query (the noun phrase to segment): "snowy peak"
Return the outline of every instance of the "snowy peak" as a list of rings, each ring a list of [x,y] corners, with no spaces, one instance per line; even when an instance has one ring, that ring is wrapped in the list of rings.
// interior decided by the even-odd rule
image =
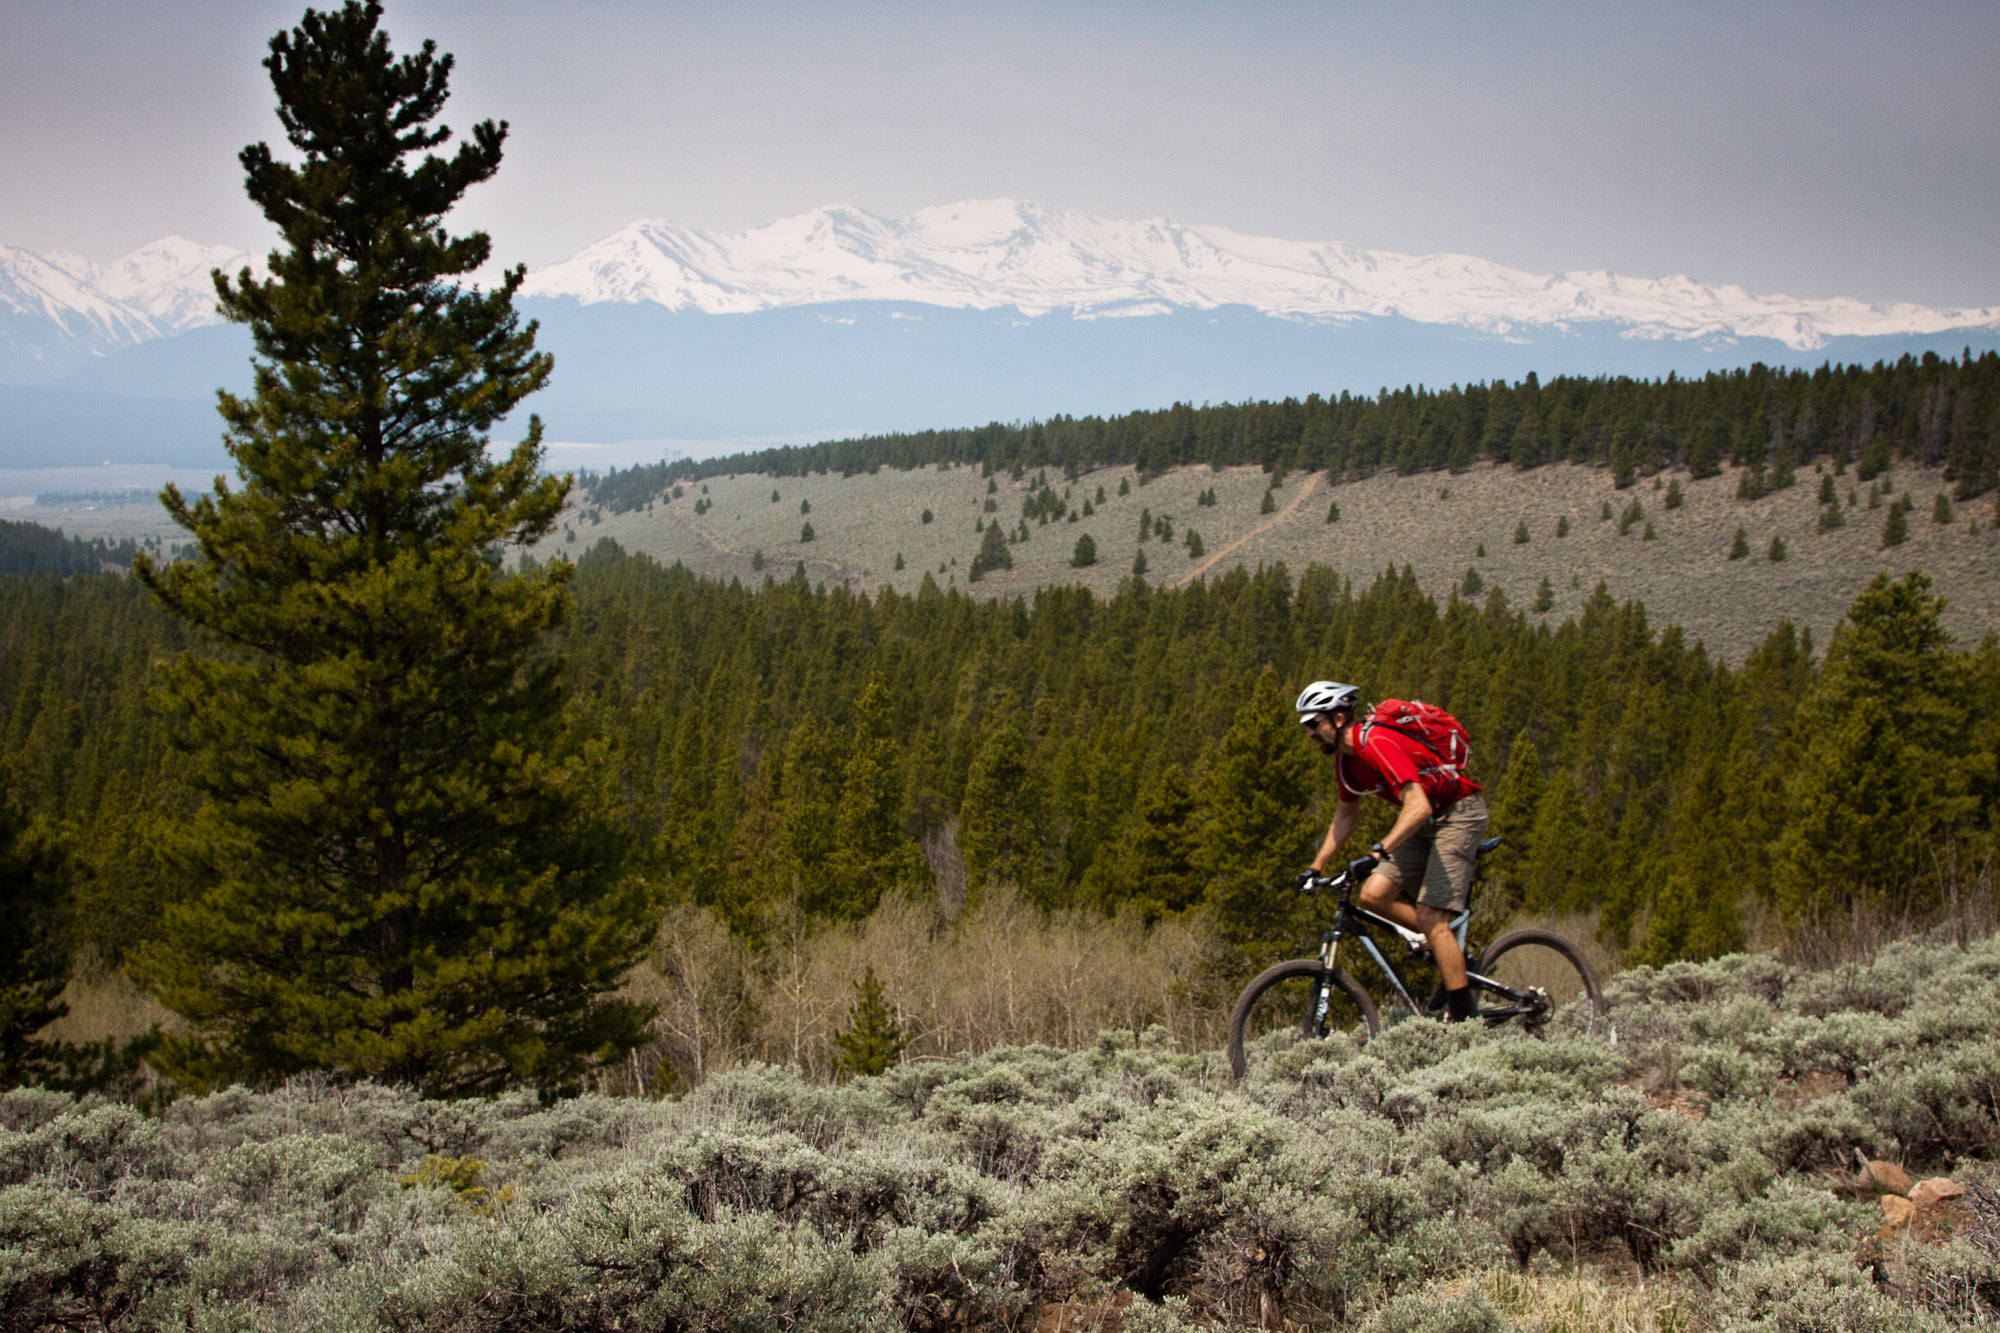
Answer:
[[[93,286],[103,271],[99,266],[84,257],[65,250],[55,250],[39,257],[45,262],[80,283]]]
[[[0,312],[44,318],[75,334],[92,327],[114,343],[130,343],[219,322],[210,272],[217,267],[229,272],[247,265],[262,268],[249,254],[223,245],[204,246],[172,235],[134,251],[103,267],[63,249],[41,255],[0,242]]]
[[[160,330],[147,315],[98,290],[89,279],[94,270],[79,257],[60,252],[54,260],[0,242],[0,314],[12,328],[48,328],[47,336],[32,345],[28,354],[40,360],[40,348],[45,345],[49,353],[97,355],[159,336]]]
[[[1280,317],[1331,320],[1391,316],[1502,335],[1524,326],[1547,330],[1610,323],[1628,337],[1666,339],[1769,337],[1806,350],[1836,337],[1938,332],[2000,325],[2000,309],[1948,309],[1753,294],[1736,285],[1709,287],[1682,276],[1631,279],[1599,270],[1537,275],[1459,254],[1416,255],[1252,236],[1219,227],[1189,227],[1163,217],[1126,222],[1004,198],[929,207],[898,221],[846,206],[820,208],[737,234],[700,232],[661,219],[630,224],[569,259],[531,273],[523,294],[595,302],[653,302],[675,310],[734,313],[834,301],[881,300],[984,309],[1014,307],[1031,316],[1062,309],[1084,317],[1241,305]]]
[[[250,256],[227,246],[205,246],[171,235],[104,266],[62,249],[41,255],[0,242],[0,377],[9,382],[40,382],[133,345],[220,322],[210,271],[218,267],[228,271],[254,264]]]
[[[96,289],[148,315],[165,329],[181,331],[219,322],[211,271],[218,268],[230,274],[254,262],[249,254],[221,245],[204,246],[177,236],[169,236],[132,252],[102,270],[95,280]]]

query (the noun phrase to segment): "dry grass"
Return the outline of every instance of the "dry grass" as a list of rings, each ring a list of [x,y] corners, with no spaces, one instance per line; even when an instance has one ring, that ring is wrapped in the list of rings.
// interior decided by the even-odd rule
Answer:
[[[1617,951],[1603,942],[1600,936],[1601,914],[1597,912],[1541,914],[1523,912],[1514,915],[1485,936],[1488,942],[1516,929],[1535,928],[1555,933],[1575,945],[1590,965],[1601,984],[1622,966]],[[1478,881],[1475,881],[1474,903],[1477,907]]]
[[[55,1040],[83,1043],[112,1038],[123,1042],[151,1030],[155,1025],[172,1029],[177,1021],[171,1013],[119,971],[107,969],[87,960],[79,967],[62,993],[61,1000],[70,1007],[67,1015],[45,1029],[44,1035]]]
[[[1475,1282],[1498,1311],[1537,1333],[1682,1333],[1695,1327],[1694,1320],[1677,1304],[1671,1283],[1611,1279],[1584,1271],[1564,1273],[1523,1273],[1513,1269],[1495,1269],[1448,1286],[1450,1294]]]
[[[834,1035],[848,1026],[857,978],[872,964],[909,1042],[904,1060],[965,1057],[1002,1045],[1048,1044],[1074,1050],[1104,1030],[1162,1028],[1182,1050],[1218,1046],[1226,998],[1206,993],[1213,974],[1211,937],[1196,923],[1143,924],[1088,912],[1041,913],[1006,889],[995,889],[948,922],[931,898],[893,898],[859,924],[812,929],[797,915],[779,923],[761,956],[730,935],[715,914],[691,905],[676,908],[662,926],[652,958],[635,973],[629,993],[660,1006],[651,1056],[635,1061],[628,1075],[636,1083],[690,1086],[748,1061],[765,1061],[825,1079],[834,1071]]]
[[[1996,894],[1996,867],[1990,858],[1973,865],[1961,861],[1959,849],[1951,849],[1949,861],[1936,862],[1938,895],[1934,905],[1920,915],[1892,911],[1851,898],[1845,912],[1802,923],[1790,932],[1774,929],[1775,942],[1791,961],[1810,968],[1829,968],[1871,961],[1884,947],[1899,940],[1920,939],[1932,945],[1961,947],[2000,930],[2000,894]]]

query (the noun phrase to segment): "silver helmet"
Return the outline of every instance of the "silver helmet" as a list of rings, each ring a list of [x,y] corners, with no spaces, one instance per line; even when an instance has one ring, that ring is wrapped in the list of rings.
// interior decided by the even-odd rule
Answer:
[[[1319,714],[1343,710],[1352,713],[1358,705],[1360,692],[1358,687],[1333,681],[1322,680],[1311,683],[1302,690],[1294,706],[1301,724],[1308,724]]]

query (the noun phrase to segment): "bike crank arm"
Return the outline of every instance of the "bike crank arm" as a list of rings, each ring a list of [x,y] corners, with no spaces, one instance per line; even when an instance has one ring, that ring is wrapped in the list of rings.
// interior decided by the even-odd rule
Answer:
[[[1539,989],[1517,990],[1475,973],[1468,973],[1468,982],[1490,997],[1501,997],[1508,1001],[1510,1007],[1497,1008],[1483,1007],[1478,1011],[1478,1017],[1491,1021],[1545,1014],[1551,1009],[1546,993]]]

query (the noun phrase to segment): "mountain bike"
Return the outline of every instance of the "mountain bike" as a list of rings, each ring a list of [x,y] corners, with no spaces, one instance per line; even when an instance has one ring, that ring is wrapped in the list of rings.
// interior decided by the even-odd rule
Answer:
[[[1247,1074],[1250,1051],[1263,1051],[1284,1039],[1273,1034],[1288,1033],[1291,1040],[1322,1039],[1346,1031],[1365,1041],[1379,1034],[1384,1024],[1373,998],[1357,979],[1336,965],[1341,941],[1354,938],[1386,980],[1394,1002],[1409,1016],[1442,1018],[1444,1004],[1442,986],[1421,1003],[1390,955],[1400,943],[1408,961],[1428,960],[1433,952],[1423,935],[1354,903],[1349,873],[1311,880],[1304,893],[1339,892],[1333,927],[1324,934],[1318,956],[1277,963],[1252,980],[1239,997],[1230,1018],[1228,1045],[1231,1068],[1238,1079]],[[1507,932],[1487,946],[1474,962],[1468,953],[1468,975],[1475,999],[1475,1017],[1491,1028],[1510,1022],[1539,1033],[1560,1021],[1565,1031],[1596,1032],[1605,1022],[1605,1003],[1593,969],[1575,945],[1548,930],[1525,928]],[[1463,953],[1472,912],[1470,905],[1449,924]],[[1479,844],[1481,858],[1502,843],[1497,836]],[[1386,951],[1374,935],[1383,930],[1393,942]]]

